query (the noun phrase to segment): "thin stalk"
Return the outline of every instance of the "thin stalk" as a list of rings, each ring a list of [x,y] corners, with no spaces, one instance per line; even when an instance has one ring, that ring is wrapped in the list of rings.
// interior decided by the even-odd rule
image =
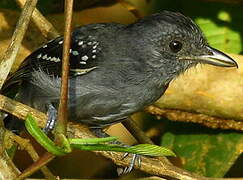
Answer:
[[[69,67],[69,53],[71,41],[71,32],[72,16],[73,4],[73,0],[65,0],[65,21],[64,40],[63,54],[62,65],[62,80],[61,89],[60,102],[58,112],[58,119],[56,129],[56,135],[57,133],[56,140],[59,143],[58,133],[60,135],[61,134],[66,135],[67,123],[67,113],[68,93],[68,87]]]
[[[31,175],[35,172],[39,170],[39,169],[47,164],[52,160],[56,157],[55,156],[48,152],[44,154],[41,158],[36,161],[28,168],[23,171],[15,180],[21,180],[25,178],[30,176]]]

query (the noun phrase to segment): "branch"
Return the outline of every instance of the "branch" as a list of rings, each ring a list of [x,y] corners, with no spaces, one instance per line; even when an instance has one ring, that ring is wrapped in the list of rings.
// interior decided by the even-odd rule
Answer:
[[[162,109],[156,106],[153,105],[146,108],[145,111],[157,116],[161,116],[165,117],[170,120],[174,121],[189,122],[198,123],[211,128],[230,129],[234,130],[238,130],[243,131],[243,121],[238,121],[231,119],[225,119],[221,118],[213,117],[203,114],[197,114],[183,111],[179,110],[167,109]]]
[[[58,120],[55,129],[55,138],[56,142],[61,143],[61,139],[60,141],[59,136],[61,134],[66,135],[67,123],[67,113],[68,109],[67,105],[68,101],[68,88],[69,68],[69,61],[70,53],[69,53],[71,42],[71,30],[72,18],[73,4],[73,0],[65,0],[65,19],[64,38],[63,54],[62,65],[62,72],[61,83],[60,98],[58,112]]]
[[[40,11],[35,8],[32,15],[31,19],[40,31],[45,38],[49,40],[53,39],[59,36],[59,34],[57,30],[54,27],[40,12]],[[27,0],[16,0],[18,4],[21,8],[23,8],[26,1]]]
[[[36,161],[39,159],[39,155],[38,154],[35,150],[31,143],[27,140],[16,135],[9,131],[6,131],[6,136],[8,136],[4,138],[9,138],[9,140],[10,140],[17,143],[22,149],[25,149],[33,160]],[[47,179],[55,179],[55,177],[51,172],[46,166],[43,166],[41,169],[42,173],[44,174]]]
[[[195,175],[171,165],[166,158],[163,157],[159,159],[153,158],[143,157],[141,167],[136,165],[135,168],[150,174],[160,176],[166,176],[181,179],[190,180],[194,180],[199,179],[206,180],[207,178],[202,177]],[[36,110],[30,107],[17,102],[10,99],[1,95],[0,96],[0,110],[11,113],[19,118],[24,120],[27,114],[31,113],[33,117],[37,120],[38,124],[43,128],[46,122],[47,117],[44,113],[36,111]],[[79,124],[75,124],[70,122],[67,128],[67,136],[70,138],[90,138],[95,137],[89,130],[89,128],[83,125]],[[109,152],[96,152],[99,154],[107,158],[112,160],[116,165],[128,167],[130,160],[128,159],[123,159],[123,153]]]
[[[0,59],[0,90],[2,86],[3,86],[4,82],[8,75],[15,60],[20,47],[27,28],[30,20],[30,18],[35,7],[37,2],[37,0],[30,0],[28,1],[27,1],[24,7],[19,19],[12,37],[11,42],[8,47],[3,58]]]

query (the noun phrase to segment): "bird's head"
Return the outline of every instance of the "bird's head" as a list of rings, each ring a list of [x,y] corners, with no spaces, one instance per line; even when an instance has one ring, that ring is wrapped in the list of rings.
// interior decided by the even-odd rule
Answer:
[[[142,36],[146,37],[142,42],[147,45],[149,45],[148,51],[153,55],[153,58],[147,58],[149,63],[153,66],[155,66],[164,68],[164,66],[169,73],[173,73],[178,74],[184,71],[188,68],[199,63],[211,64],[212,65],[224,67],[237,67],[237,63],[231,58],[227,55],[209,46],[202,32],[198,26],[189,18],[179,13],[164,11],[164,12],[145,17],[133,25],[137,29],[137,34],[142,34]]]

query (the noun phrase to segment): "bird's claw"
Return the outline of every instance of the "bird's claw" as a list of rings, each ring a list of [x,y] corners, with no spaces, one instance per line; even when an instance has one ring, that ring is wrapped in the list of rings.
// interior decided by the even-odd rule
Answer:
[[[49,104],[48,107],[47,115],[48,117],[46,125],[43,129],[43,130],[46,134],[52,130],[54,129],[56,121],[57,115],[57,111],[55,107],[51,104]]]
[[[118,175],[120,176],[128,173],[131,172],[134,167],[136,162],[137,162],[137,164],[140,168],[141,164],[141,156],[136,154],[132,154],[131,153],[132,157],[130,161],[129,166],[126,167],[118,170]],[[129,154],[130,153],[124,153],[123,157],[122,158],[122,159],[126,158]]]

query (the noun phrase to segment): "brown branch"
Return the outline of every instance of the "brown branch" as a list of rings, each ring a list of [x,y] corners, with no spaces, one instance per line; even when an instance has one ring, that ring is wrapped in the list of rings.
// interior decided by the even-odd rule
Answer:
[[[202,177],[178,168],[163,160],[154,158],[143,157],[141,167],[135,166],[135,168],[147,173],[163,177],[165,176],[173,178],[181,179],[186,180],[191,180],[202,179],[200,180],[212,179],[208,178]],[[4,103],[0,103],[0,109],[7,112],[11,112],[12,110],[19,111],[18,113],[11,113],[17,115],[19,119],[24,119],[28,113],[32,113],[33,117],[36,119],[40,126],[40,127],[44,127],[45,123],[46,123],[47,117],[44,113],[39,112],[28,106],[22,104],[0,95],[0,102],[4,101]],[[83,125],[79,124],[75,124],[70,122],[67,128],[67,136],[70,138],[90,138],[95,137],[89,130],[89,128]],[[123,153],[111,152],[106,152],[100,151],[102,152],[95,152],[111,160],[119,166],[124,166],[124,167],[129,165],[130,161],[129,159],[123,159]],[[45,161],[41,159],[41,163],[39,164],[45,165]],[[48,159],[48,163],[51,160],[45,157],[45,160]]]
[[[29,113],[34,115],[36,119],[39,126],[43,128],[45,125],[47,118],[46,114],[40,112],[35,109],[31,108],[28,106],[13,100],[5,96],[1,95],[0,96],[0,110],[2,110],[15,116],[19,118],[20,119],[25,119],[27,115]]]
[[[69,53],[71,42],[71,30],[72,18],[73,4],[73,0],[65,0],[65,16],[64,45],[63,51],[62,68],[62,75],[61,79],[62,81],[61,85],[60,102],[58,110],[58,119],[55,131],[56,131],[56,141],[60,143],[59,135],[61,134],[66,135],[67,123],[67,113],[68,107],[67,109],[68,97],[68,88],[69,68]]]
[[[0,89],[1,89],[4,83],[5,79],[6,79],[15,60],[20,47],[27,28],[33,11],[36,5],[37,1],[38,0],[28,0],[26,3],[20,16],[14,32],[12,37],[11,42],[8,47],[3,58],[0,59]]]
[[[216,117],[212,117],[204,114],[198,114],[182,111],[178,110],[166,109],[162,109],[156,106],[153,105],[148,107],[144,110],[150,113],[158,116],[162,116],[167,118],[170,120],[174,121],[189,122],[198,123],[211,128],[216,128],[225,129],[238,130],[243,131],[243,121],[238,121],[230,119],[225,119]]]
[[[20,175],[20,172],[13,163],[11,159],[9,157],[6,151],[5,151],[1,154],[0,159],[0,175],[1,179],[14,179],[19,173]]]
[[[46,165],[48,163],[55,158],[55,156],[47,152],[48,153],[46,153],[39,159],[28,168],[21,173],[15,180],[20,180],[24,179],[29,176],[31,175],[42,167]]]
[[[166,176],[181,179],[190,180],[203,179],[207,179],[190,173],[181,169],[175,167],[166,161],[159,159],[144,157],[142,159],[142,163],[141,167],[135,166],[136,169],[139,169],[150,174],[160,176]],[[1,110],[17,115],[17,117],[21,119],[25,119],[26,115],[30,113],[33,115],[41,127],[44,127],[45,123],[46,123],[47,117],[44,113],[39,112],[30,107],[17,102],[10,99],[1,95],[0,96],[0,110]],[[89,130],[86,126],[79,124],[68,123],[67,136],[71,138],[71,137],[80,138],[86,138],[95,137]],[[116,165],[127,167],[130,163],[129,159],[122,159],[124,153],[106,152],[97,152],[97,153],[107,158],[112,160]]]
[[[5,138],[10,138],[8,139],[15,142],[23,149],[25,149],[30,156],[34,161],[37,161],[39,159],[39,155],[38,154],[35,150],[31,143],[30,144],[29,140],[22,138],[16,135],[9,131],[6,131],[6,134]],[[42,173],[44,174],[47,179],[55,179],[55,177],[51,172],[46,166],[43,166],[41,169]]]
[[[129,117],[130,118],[128,118],[124,121],[122,123],[125,127],[136,139],[139,143],[150,144],[154,144],[138,126],[134,120],[133,122],[133,119]]]
[[[41,14],[39,10],[35,9],[33,12],[31,20],[32,20],[37,27],[41,32],[44,37],[49,40],[53,39],[59,36],[59,34],[58,32],[50,22]],[[19,6],[22,8],[24,7],[24,2],[25,4],[26,0],[16,0]]]

